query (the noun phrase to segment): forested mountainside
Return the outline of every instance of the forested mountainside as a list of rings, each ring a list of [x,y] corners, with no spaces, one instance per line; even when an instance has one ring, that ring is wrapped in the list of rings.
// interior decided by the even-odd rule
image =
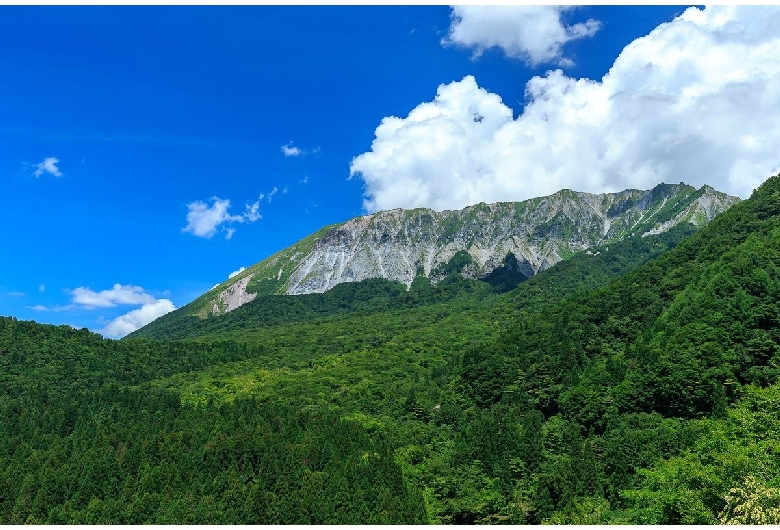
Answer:
[[[564,189],[550,196],[515,202],[475,205],[460,210],[439,212],[425,208],[385,211],[356,218],[342,224],[326,227],[253,266],[213,289],[178,311],[203,318],[226,313],[261,296],[272,294],[303,294],[324,292],[342,283],[374,278],[382,278],[403,283],[408,287],[417,277],[425,277],[436,283],[452,272],[458,272],[468,278],[482,278],[499,269],[511,270],[517,283],[580,251],[635,235],[657,234],[683,222],[700,227],[739,200],[706,186],[698,189],[682,184],[660,184],[651,190],[627,190],[617,193],[595,195]]]
[[[180,320],[145,337],[111,342],[86,331],[0,319],[0,523],[578,523],[780,523],[780,467],[776,435],[780,420],[780,176],[767,180],[748,200],[736,204],[697,232],[683,224],[665,234],[631,238],[577,255],[508,290],[500,274],[481,281],[453,272],[434,285],[420,277],[410,286],[379,279],[343,285],[322,294],[258,299],[219,318]]]

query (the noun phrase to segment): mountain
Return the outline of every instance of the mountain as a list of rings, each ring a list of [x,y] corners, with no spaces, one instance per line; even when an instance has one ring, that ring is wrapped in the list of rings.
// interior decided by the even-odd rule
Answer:
[[[419,524],[423,523],[682,524],[726,523],[780,524],[780,443],[780,179],[778,175],[698,231],[686,222],[657,235],[629,237],[581,252],[545,270],[508,292],[498,293],[486,282],[451,274],[435,284],[418,278],[411,286],[379,278],[341,284],[326,292],[295,296],[264,296],[219,318],[187,317],[193,324],[179,340],[106,340],[87,331],[0,318],[0,524]]]
[[[494,274],[483,280],[466,279],[457,273],[434,285],[422,277],[417,279],[408,290],[403,283],[377,278],[340,284],[326,292],[291,296],[262,296],[217,318],[204,319],[179,311],[172,312],[131,334],[127,338],[146,338],[162,340],[198,339],[218,335],[239,340],[240,335],[264,330],[268,340],[286,331],[279,329],[301,324],[314,324],[337,318],[346,318],[352,321],[369,315],[403,311],[410,321],[416,319],[416,311],[425,311],[432,305],[452,304],[465,296],[471,305],[470,311],[493,311],[510,320],[516,317],[518,311],[535,311],[554,304],[579,291],[601,287],[618,277],[665,252],[698,231],[690,223],[682,223],[664,232],[645,237],[635,236],[578,254],[543,271],[507,292],[506,275]]]
[[[580,251],[635,235],[659,234],[684,221],[700,227],[740,200],[707,186],[698,189],[682,184],[659,184],[651,190],[626,190],[618,193],[596,194],[562,190],[550,196],[523,201],[476,205],[457,210],[439,212],[423,208],[411,210],[396,209],[355,218],[345,223],[328,226],[247,269],[179,310],[202,318],[227,313],[263,295],[276,294],[295,295],[324,292],[339,284],[373,278],[384,278],[410,286],[416,277],[423,276],[436,283],[452,272],[459,272],[466,278],[483,278],[500,273],[512,273],[517,278],[515,284],[542,271]]]

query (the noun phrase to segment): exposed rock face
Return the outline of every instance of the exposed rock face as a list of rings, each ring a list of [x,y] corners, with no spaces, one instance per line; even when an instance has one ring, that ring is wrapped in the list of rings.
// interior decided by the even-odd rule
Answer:
[[[258,294],[298,294],[323,292],[340,283],[379,277],[410,284],[416,276],[423,275],[436,282],[447,273],[447,265],[460,250],[469,254],[465,264],[460,270],[464,276],[478,278],[487,275],[501,265],[511,252],[516,269],[529,277],[555,264],[575,252],[633,235],[645,235],[663,232],[683,221],[701,226],[739,200],[706,186],[698,190],[684,184],[662,184],[648,191],[630,190],[612,194],[592,194],[563,190],[551,196],[520,202],[486,204],[482,203],[459,210],[439,212],[427,209],[404,210],[398,209],[355,218],[343,224],[329,227],[256,265],[216,289],[219,293],[208,307],[207,313],[216,314],[229,311],[253,299]]]
[[[252,276],[247,276],[230,285],[217,295],[217,298],[212,307],[212,314],[219,314],[223,312],[228,312],[242,305],[252,301],[257,295],[257,293],[247,293],[246,288]]]

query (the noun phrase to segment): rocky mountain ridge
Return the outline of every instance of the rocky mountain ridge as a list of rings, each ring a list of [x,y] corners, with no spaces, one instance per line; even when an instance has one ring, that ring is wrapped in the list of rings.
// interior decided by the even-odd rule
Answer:
[[[632,236],[661,233],[682,222],[702,226],[739,200],[707,186],[697,189],[682,183],[658,185],[651,190],[627,190],[616,193],[592,194],[564,189],[550,196],[523,201],[473,205],[460,210],[438,211],[422,208],[411,210],[396,209],[358,217],[341,224],[326,227],[282,251],[253,266],[213,289],[182,309],[202,317],[228,312],[262,295],[275,294],[292,295],[323,292],[341,283],[380,277],[410,285],[416,277],[425,276],[435,283],[453,271],[471,278],[481,278],[505,267],[530,277],[579,251]]]

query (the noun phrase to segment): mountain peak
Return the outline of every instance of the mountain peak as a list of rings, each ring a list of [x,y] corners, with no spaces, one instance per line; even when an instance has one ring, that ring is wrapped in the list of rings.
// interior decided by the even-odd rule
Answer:
[[[594,194],[564,189],[552,195],[519,202],[478,203],[459,210],[437,211],[425,208],[387,210],[354,218],[344,223],[326,227],[248,269],[181,309],[203,317],[225,313],[262,295],[275,294],[292,295],[323,292],[341,283],[377,278],[399,281],[409,286],[416,277],[425,276],[435,283],[454,271],[470,278],[483,278],[500,268],[509,266],[525,277],[530,277],[579,251],[628,237],[661,233],[684,221],[700,227],[739,200],[707,186],[697,189],[684,183],[668,184],[662,183],[649,190],[628,189],[617,193]]]

